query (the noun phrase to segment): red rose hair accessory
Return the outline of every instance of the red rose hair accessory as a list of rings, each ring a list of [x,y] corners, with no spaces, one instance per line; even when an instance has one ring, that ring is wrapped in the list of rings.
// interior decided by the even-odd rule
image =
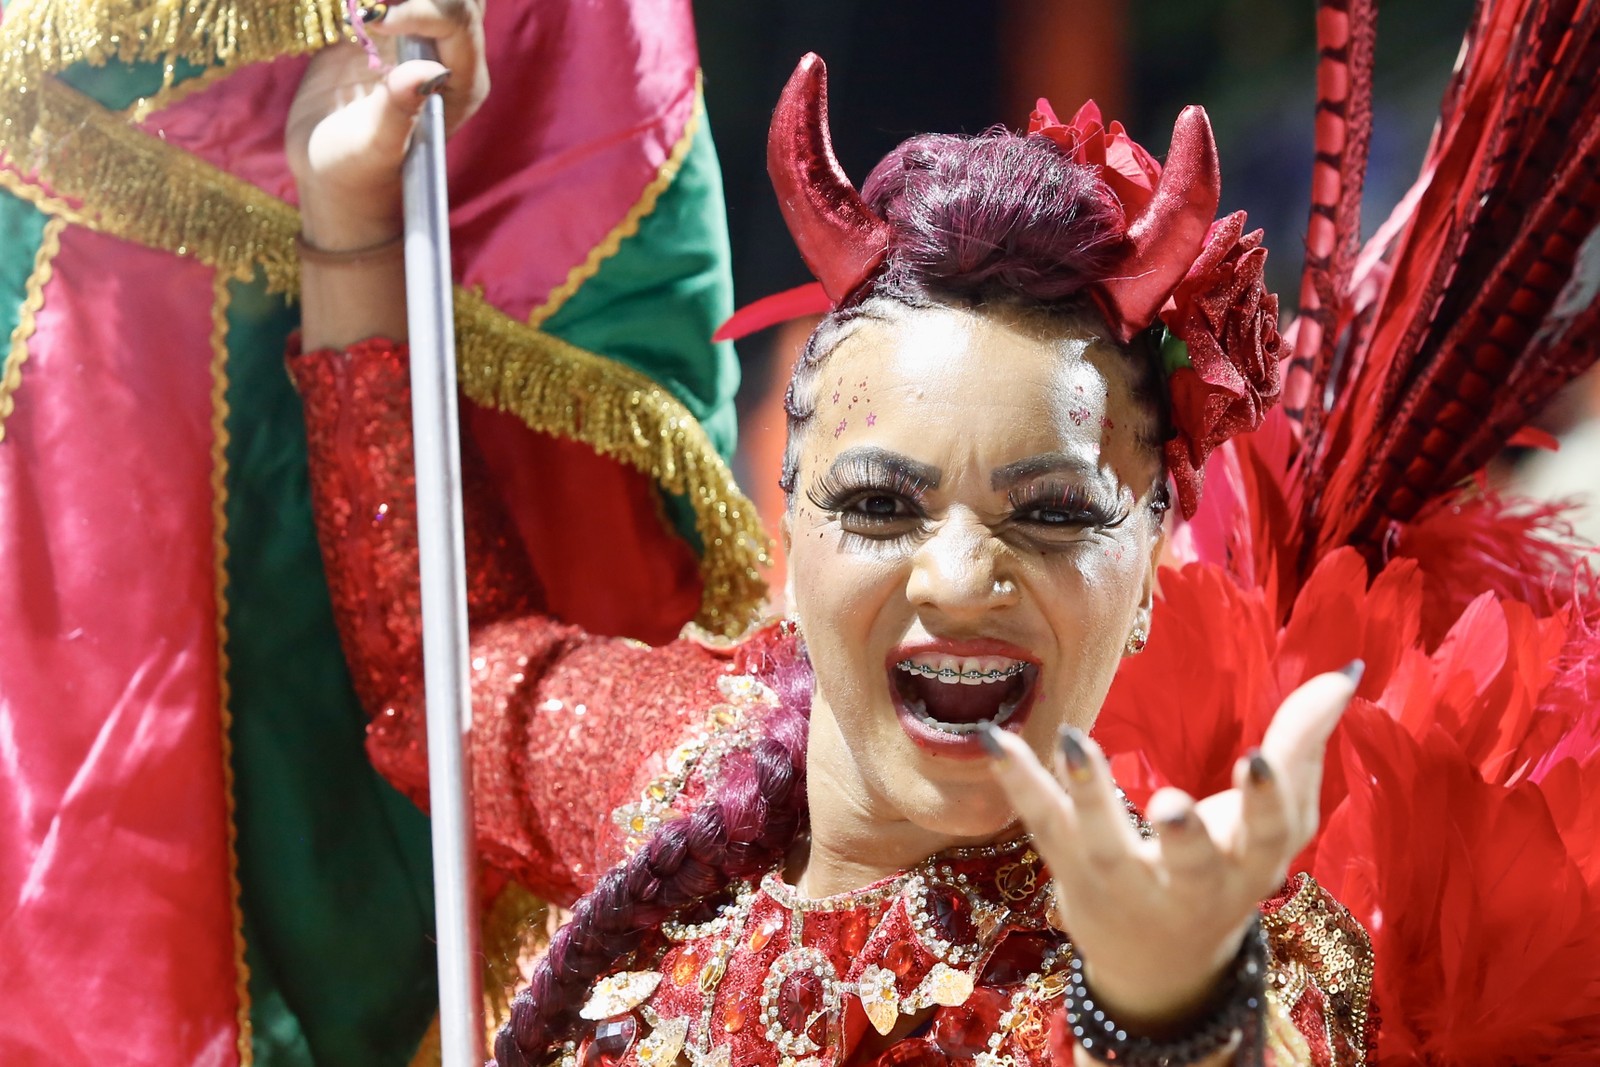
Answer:
[[[1096,167],[1125,216],[1130,249],[1092,294],[1112,331],[1123,344],[1159,317],[1168,332],[1163,343],[1175,436],[1164,447],[1184,518],[1192,517],[1198,505],[1206,458],[1230,436],[1256,429],[1279,394],[1279,362],[1289,354],[1278,330],[1278,299],[1264,287],[1262,230],[1244,234],[1244,212],[1213,222],[1219,199],[1220,179],[1214,140],[1203,108],[1186,107],[1176,123],[1165,169],[1128,135],[1120,122],[1105,124],[1095,103],[1088,101],[1066,125],[1059,122],[1047,101],[1040,99],[1028,132],[1048,137],[1082,165]]]
[[[1047,100],[1039,99],[1027,132],[1049,138],[1081,165],[1096,168],[1122,210],[1128,247],[1092,294],[1118,341],[1125,344],[1155,321],[1156,316],[1200,254],[1220,201],[1220,174],[1215,143],[1207,115],[1200,106],[1185,107],[1175,124],[1166,164],[1164,168],[1116,122],[1106,126],[1094,101],[1085,102],[1069,124],[1060,124]]]
[[[1168,332],[1161,351],[1167,364],[1172,417],[1177,433],[1164,447],[1184,517],[1191,518],[1198,504],[1206,459],[1215,448],[1232,436],[1257,429],[1280,394],[1280,364],[1289,357],[1289,347],[1278,331],[1278,297],[1266,290],[1263,273],[1267,253],[1260,228],[1244,234],[1245,212],[1239,211],[1213,224],[1204,250],[1159,315]]]

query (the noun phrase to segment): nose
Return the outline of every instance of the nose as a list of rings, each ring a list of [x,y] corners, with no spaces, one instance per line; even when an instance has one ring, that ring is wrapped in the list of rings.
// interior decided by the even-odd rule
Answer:
[[[1018,595],[1017,585],[1003,573],[1004,547],[992,531],[974,516],[952,515],[939,524],[921,543],[912,559],[912,568],[907,587],[907,596],[913,606],[934,611],[952,620],[975,618],[1015,602]]]

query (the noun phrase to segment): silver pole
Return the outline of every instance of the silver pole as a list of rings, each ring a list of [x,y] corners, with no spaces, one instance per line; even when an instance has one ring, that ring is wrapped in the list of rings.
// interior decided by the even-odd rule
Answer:
[[[470,797],[468,636],[453,315],[442,100],[436,95],[426,101],[403,167],[405,258],[415,454],[423,645],[442,1058],[443,1067],[477,1067],[485,1061]],[[400,43],[400,59],[438,59],[431,42],[407,38]]]

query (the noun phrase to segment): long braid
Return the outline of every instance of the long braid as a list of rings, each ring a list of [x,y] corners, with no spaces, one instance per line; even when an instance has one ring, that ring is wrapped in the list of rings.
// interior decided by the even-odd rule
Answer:
[[[578,1011],[594,982],[640,944],[647,934],[738,880],[762,875],[785,855],[805,825],[804,758],[811,686],[810,666],[802,661],[782,668],[772,680],[781,700],[757,725],[761,738],[747,750],[724,757],[718,788],[685,817],[665,822],[634,856],[608,871],[574,907],[571,919],[555,934],[528,987],[514,999],[509,1020],[496,1037],[494,1049],[497,1067],[533,1067],[546,1061],[553,1046],[570,1036]]]

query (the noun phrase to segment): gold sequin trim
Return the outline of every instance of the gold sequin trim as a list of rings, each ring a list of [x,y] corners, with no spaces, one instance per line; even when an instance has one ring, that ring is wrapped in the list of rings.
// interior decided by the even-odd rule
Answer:
[[[701,72],[696,71],[695,102],[681,134],[658,169],[656,175],[645,187],[636,201],[624,216],[588,254],[585,260],[572,268],[563,283],[552,291],[544,302],[529,314],[528,324],[536,327],[549,319],[584,283],[598,272],[603,261],[616,254],[623,240],[637,234],[641,221],[654,211],[660,197],[673,182],[690,150],[702,119],[704,107]]]
[[[220,723],[226,829],[229,900],[232,916],[237,1005],[237,1048],[241,1067],[248,1067],[253,1061],[249,979],[238,873],[237,835],[231,741],[231,687],[229,682],[227,537],[228,417],[228,310],[231,298],[229,279],[219,273],[213,279],[211,350],[212,508],[213,520],[214,598]]]
[[[689,499],[704,546],[700,567],[703,586],[699,624],[719,633],[738,634],[755,618],[766,592],[757,568],[769,562],[768,540],[752,503],[738,490],[727,467],[688,408],[646,375],[509,318],[477,295],[457,287],[458,380],[474,401],[517,414],[532,429],[577,441],[652,477],[662,487]],[[38,111],[38,136],[19,135],[13,127],[2,134],[6,153],[29,152],[54,193],[48,195],[10,171],[0,170],[0,184],[57,217],[153,248],[194,257],[230,277],[247,280],[261,270],[271,291],[294,293],[298,289],[299,267],[294,240],[299,224],[295,210],[243,181],[126,125],[84,95],[50,81],[35,96],[49,99]]]
[[[1337,1017],[1356,1051],[1355,1063],[1365,1063],[1365,1037],[1371,1005],[1374,959],[1369,938],[1361,923],[1305,873],[1295,893],[1281,908],[1263,918],[1263,924],[1274,945],[1275,958],[1282,957],[1278,994],[1292,1007],[1292,987],[1309,982],[1321,990],[1329,1009],[1324,1015],[1324,1024],[1331,1024],[1330,1014]],[[1331,1048],[1337,1049],[1330,1029],[1328,1036]]]
[[[777,704],[776,694],[751,675],[726,675],[718,678],[718,688],[726,701],[714,704],[703,722],[667,756],[665,772],[649,783],[637,800],[620,806],[612,812],[611,819],[624,835],[626,853],[633,855],[665,820],[672,817],[672,807],[697,772],[708,783],[714,779],[722,759],[733,751],[749,746],[754,739],[748,725],[752,712]]]
[[[1291,1019],[1285,1002],[1292,1003],[1293,998],[1281,997],[1270,985],[1266,991],[1265,1024],[1265,1046],[1270,1055],[1269,1062],[1282,1065],[1309,1064],[1313,1062],[1311,1051],[1305,1038]]]
[[[42,232],[40,245],[36,251],[33,268],[25,284],[25,296],[20,309],[18,322],[11,335],[9,348],[0,377],[0,441],[4,441],[6,420],[14,409],[16,394],[21,384],[22,369],[29,356],[29,343],[36,329],[36,316],[43,304],[43,291],[53,275],[52,263],[60,248],[60,236],[67,224],[63,219],[53,217],[46,220]]]

